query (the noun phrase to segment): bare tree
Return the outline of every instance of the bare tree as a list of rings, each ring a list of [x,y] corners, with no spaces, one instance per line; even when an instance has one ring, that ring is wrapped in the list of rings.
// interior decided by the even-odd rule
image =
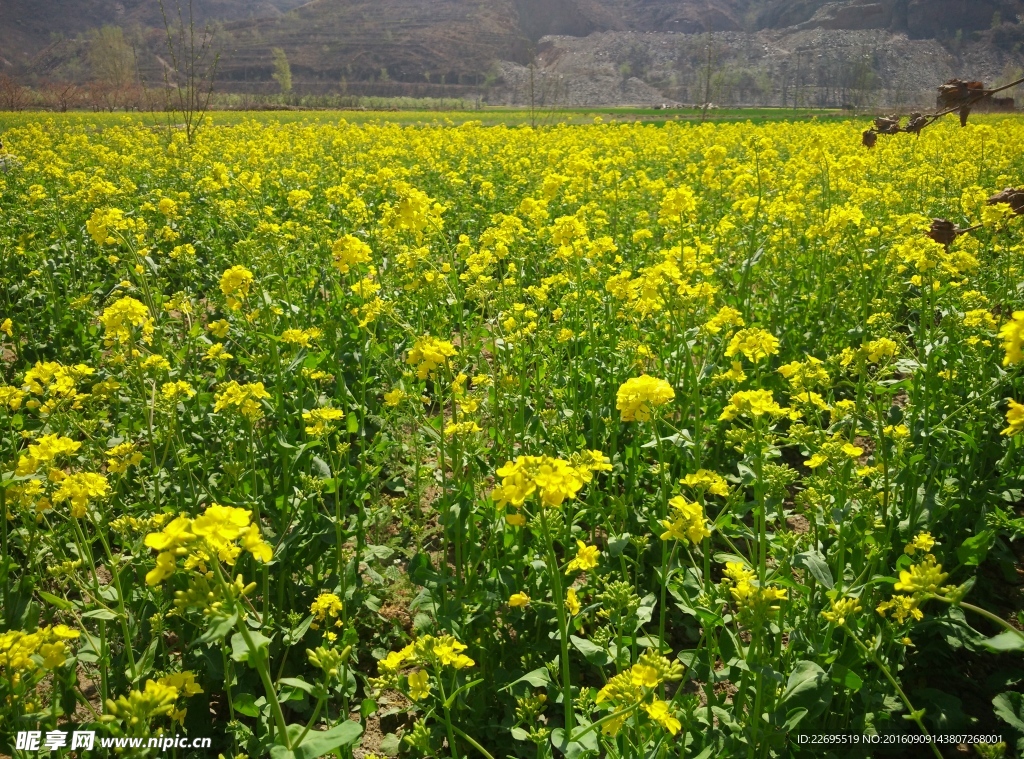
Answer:
[[[166,44],[170,61],[164,65],[164,76],[167,95],[166,106],[171,119],[178,117],[184,126],[187,141],[191,143],[206,117],[213,91],[220,54],[213,50],[214,33],[209,24],[197,32],[193,0],[187,0],[187,5],[184,9],[181,0],[175,0],[176,20],[168,16],[165,0],[159,0],[166,36]]]
[[[722,52],[718,45],[709,36],[706,46],[704,58],[699,75],[699,81],[702,100],[702,123],[706,120],[708,111],[712,103],[713,97],[717,97],[723,83],[721,74],[719,70]]]
[[[27,88],[19,84],[12,78],[4,74],[0,74],[0,110],[15,111],[23,110],[28,107],[30,100],[30,92]]]
[[[83,96],[83,90],[78,84],[72,81],[45,81],[40,88],[41,93],[49,107],[63,113],[79,104]]]

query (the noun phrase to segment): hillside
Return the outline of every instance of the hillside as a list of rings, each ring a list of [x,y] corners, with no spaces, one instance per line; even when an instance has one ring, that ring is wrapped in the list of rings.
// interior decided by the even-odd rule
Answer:
[[[11,68],[28,65],[32,59],[56,41],[62,39],[73,39],[103,25],[112,24],[128,28],[148,29],[162,27],[161,9],[158,0],[4,0],[0,28],[0,67]],[[278,16],[302,4],[306,0],[194,0],[195,17],[202,23]],[[169,14],[177,12],[177,0],[166,0],[165,5]],[[182,7],[187,10],[188,0],[182,0]]]
[[[288,56],[296,93],[475,94],[505,102],[522,102],[524,66],[535,60],[543,77],[561,78],[562,88],[578,90],[572,101],[589,101],[588,89],[603,101],[694,100],[699,58],[712,40],[719,60],[719,91],[732,93],[732,101],[786,102],[786,76],[796,82],[790,69],[804,69],[805,86],[838,92],[859,83],[879,94],[919,87],[894,61],[916,66],[922,80],[934,82],[949,73],[982,76],[964,68],[982,61],[985,76],[994,77],[1022,63],[1024,2],[1016,0],[373,0],[194,0],[198,21],[214,25],[221,57],[218,78],[222,91],[274,93],[272,50],[279,47]],[[137,68],[146,82],[162,81],[162,22],[157,0],[5,0],[4,23],[0,25],[0,72],[12,73],[30,82],[51,79],[87,80],[91,75],[87,54],[89,30],[111,23],[123,27],[137,57]],[[828,49],[815,48],[814,33]]]

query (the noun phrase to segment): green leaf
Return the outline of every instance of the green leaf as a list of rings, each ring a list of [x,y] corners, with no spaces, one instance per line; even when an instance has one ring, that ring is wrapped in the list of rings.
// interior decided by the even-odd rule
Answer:
[[[590,663],[596,666],[601,667],[611,663],[612,659],[606,650],[588,640],[574,635],[570,635],[570,640],[576,649],[582,653],[585,659]]]
[[[840,664],[835,664],[831,669],[831,682],[841,685],[850,690],[856,692],[863,686],[863,681],[861,677],[851,670]]]
[[[237,662],[248,662],[252,668],[256,666],[250,659],[252,653],[249,648],[240,632],[236,632],[231,638],[232,654],[232,659]],[[264,656],[266,650],[269,646],[271,640],[257,631],[251,631],[249,634],[258,651],[262,651]]]
[[[392,757],[397,757],[399,754],[401,746],[401,742],[397,735],[393,733],[389,733],[384,736],[379,745],[381,751],[385,756]]]
[[[468,690],[485,681],[481,678],[466,683],[459,688],[450,695],[448,697],[444,703],[445,707],[450,709],[455,702],[456,698],[463,692]]]
[[[153,669],[157,648],[161,640],[159,636],[153,638],[139,659],[136,666],[137,679],[140,683]]]
[[[314,476],[325,480],[332,479],[332,475],[330,467],[324,460],[317,456],[312,456],[311,461],[311,466]]]
[[[782,729],[786,733],[792,732],[807,715],[809,711],[805,708],[801,707],[789,711]]]
[[[636,614],[638,620],[634,632],[638,630],[644,625],[649,623],[653,617],[653,613],[658,602],[656,596],[652,593],[641,599],[640,607],[637,609]]]
[[[734,554],[719,552],[714,554],[714,561],[720,564],[724,564],[732,562],[739,563],[745,567],[749,567],[749,562],[745,559]]]
[[[300,678],[293,678],[289,677],[278,680],[277,684],[286,686],[300,690],[310,695],[314,695],[317,687]]]
[[[979,566],[984,560],[995,539],[996,534],[994,530],[984,530],[978,534],[966,539],[957,550],[957,556],[961,563],[968,566]]]
[[[992,701],[997,717],[1017,731],[1024,734],[1024,694],[1017,692],[1005,692],[996,696]]]
[[[630,533],[624,533],[620,535],[609,537],[607,544],[607,550],[610,557],[618,557],[622,555],[625,549],[629,544]]]
[[[796,555],[793,562],[794,566],[801,566],[806,568],[815,579],[826,588],[831,589],[834,585],[834,581],[827,563],[823,555],[818,550],[811,550]]]
[[[203,643],[208,643],[220,641],[233,629],[238,619],[237,612],[225,617],[214,617],[209,626],[200,637],[199,641]]]
[[[305,729],[303,725],[292,724],[287,727],[288,736],[293,743],[292,750],[286,749],[284,745],[278,743],[271,748],[270,756],[274,759],[313,759],[329,753],[340,747],[354,745],[362,734],[364,728],[357,722],[347,720],[327,731],[318,731],[312,730],[306,734],[299,746],[294,745]]]
[[[1018,632],[1006,631],[998,635],[981,641],[981,645],[990,651],[998,653],[1017,651],[1024,650],[1024,635]]]
[[[363,559],[367,561],[370,559],[386,560],[392,557],[396,551],[392,548],[385,545],[368,545],[364,547]]]
[[[45,591],[37,591],[39,596],[49,604],[59,609],[66,611],[72,610],[76,607],[72,603],[62,598]]]
[[[360,705],[360,716],[364,720],[378,711],[378,704],[373,698],[364,698]]]
[[[110,611],[102,608],[100,609],[94,609],[85,612],[81,615],[83,619],[93,619],[105,621],[117,620],[117,615]]]
[[[589,751],[598,751],[599,747],[597,743],[596,731],[591,731],[583,736],[581,740],[570,742],[562,728],[555,728],[550,735],[551,745],[568,759],[576,759]],[[577,727],[577,732],[589,725],[582,722]]]
[[[232,705],[235,711],[246,716],[253,718],[258,717],[261,709],[266,703],[265,697],[256,698],[252,693],[242,692],[234,695],[232,701]]]
[[[778,711],[783,715],[787,715],[794,709],[805,708],[811,718],[817,717],[827,709],[832,697],[832,688],[827,674],[817,663],[810,661],[798,661],[795,666],[788,680],[786,689],[778,703]]]
[[[549,671],[544,667],[540,667],[526,674],[501,690],[507,690],[520,683],[524,682],[536,688],[551,686],[551,681]]]
[[[309,615],[302,621],[296,627],[292,628],[284,633],[282,641],[285,646],[292,646],[300,641],[308,630],[313,620],[313,616]]]

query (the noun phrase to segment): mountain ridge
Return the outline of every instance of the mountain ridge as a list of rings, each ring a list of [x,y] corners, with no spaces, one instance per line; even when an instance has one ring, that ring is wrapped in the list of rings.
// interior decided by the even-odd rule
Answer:
[[[766,44],[758,35],[790,35],[817,30],[833,33],[878,32],[899,47],[906,40],[932,40],[946,52],[963,45],[1011,51],[1000,58],[1008,66],[1019,57],[1024,38],[1024,2],[1017,0],[276,0],[195,0],[197,20],[214,25],[221,58],[218,73],[219,88],[228,91],[269,94],[274,91],[272,49],[283,49],[291,65],[297,92],[315,93],[407,89],[420,93],[439,88],[491,88],[516,69],[534,61],[543,68],[538,52],[555,39],[584,40],[567,46],[577,53],[594,34],[745,35],[741,45]],[[109,23],[124,27],[135,51],[138,71],[147,82],[162,81],[163,28],[157,0],[7,0],[6,23],[0,25],[0,73],[13,73],[29,81],[88,78],[87,51],[89,30]],[[649,88],[632,85],[634,92],[671,94],[672,86],[627,75]],[[635,68],[628,52],[615,64],[620,71]]]

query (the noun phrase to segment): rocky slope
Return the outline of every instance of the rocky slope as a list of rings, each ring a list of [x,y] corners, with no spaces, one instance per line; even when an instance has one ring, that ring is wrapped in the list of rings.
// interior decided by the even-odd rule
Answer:
[[[936,85],[953,77],[971,77],[994,83],[1021,75],[1021,54],[993,43],[990,37],[951,48],[933,39],[915,40],[887,29],[839,30],[808,25],[781,30],[767,29],[756,32],[720,32],[696,35],[663,33],[599,32],[584,38],[557,36],[543,38],[534,69],[510,62],[502,63],[503,85],[492,97],[500,103],[577,106],[626,104],[698,104],[805,107],[933,106]]]
[[[936,83],[956,74],[993,81],[1022,65],[1024,0],[311,0],[195,0],[199,22],[215,22],[221,53],[219,80],[223,90],[274,93],[271,50],[281,47],[288,56],[297,93],[341,92],[422,95],[475,95],[502,102],[548,101],[575,104],[720,101],[725,103],[827,105],[898,101],[927,97]],[[138,67],[148,81],[161,81],[162,32],[158,0],[5,0],[0,33],[0,70],[37,82],[44,78],[89,78],[87,32],[106,23],[124,26],[138,53]]]

